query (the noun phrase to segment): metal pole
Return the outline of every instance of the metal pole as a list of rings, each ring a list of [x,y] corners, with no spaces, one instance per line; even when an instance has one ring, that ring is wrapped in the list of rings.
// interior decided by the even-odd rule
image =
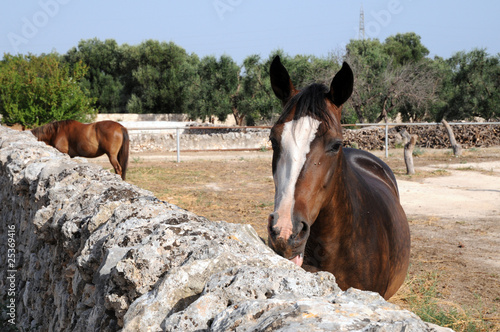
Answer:
[[[388,158],[388,146],[389,148],[388,141],[388,123],[386,123],[385,126],[385,157]]]
[[[177,163],[180,163],[180,133],[179,128],[176,128],[176,142],[177,158]]]

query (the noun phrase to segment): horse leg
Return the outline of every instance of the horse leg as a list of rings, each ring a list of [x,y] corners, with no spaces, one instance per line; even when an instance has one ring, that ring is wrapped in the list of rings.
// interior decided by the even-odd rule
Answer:
[[[121,178],[122,174],[122,168],[119,163],[116,154],[108,154],[108,156],[109,160],[112,165],[114,169],[116,174],[118,174]]]

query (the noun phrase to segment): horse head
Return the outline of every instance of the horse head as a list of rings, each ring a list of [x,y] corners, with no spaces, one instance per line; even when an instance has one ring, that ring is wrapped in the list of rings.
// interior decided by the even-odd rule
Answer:
[[[57,134],[58,126],[58,122],[52,122],[47,124],[46,124],[36,128],[32,129],[31,132],[37,139],[38,141],[42,141],[48,145],[54,146],[54,142],[53,142]]]
[[[296,90],[287,71],[277,55],[273,61],[270,68],[271,84],[275,94],[283,103],[283,113],[271,130],[270,138],[273,149],[272,169],[275,186],[275,200],[274,211],[268,219],[269,246],[278,253],[301,267],[304,260],[304,252],[311,228],[321,210],[327,206],[334,189],[336,172],[341,162],[343,136],[340,122],[342,106],[351,95],[353,88],[353,74],[348,64],[344,62],[341,69],[334,77],[329,87],[321,84],[312,84],[301,90]]]

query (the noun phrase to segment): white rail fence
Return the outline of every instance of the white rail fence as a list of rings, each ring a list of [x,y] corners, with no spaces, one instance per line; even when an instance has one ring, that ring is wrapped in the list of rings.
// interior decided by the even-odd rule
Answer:
[[[197,126],[193,123],[179,122],[173,123],[175,122],[157,121],[153,122],[151,121],[143,122],[140,121],[136,122],[119,122],[128,129],[131,134],[137,133],[142,134],[153,134],[158,135],[175,133],[176,141],[176,146],[177,162],[181,161],[180,156],[181,150],[180,137],[187,131],[201,130],[206,131],[219,131],[223,130],[234,131],[242,131],[260,129],[266,129],[270,130],[271,126],[234,127],[220,126],[216,127],[204,126]],[[346,124],[341,126],[346,127],[381,127],[385,128],[385,157],[388,158],[389,150],[389,127],[408,126],[439,126],[443,123],[426,123],[366,123]],[[449,125],[453,126],[470,125],[500,125],[500,122],[450,122]]]

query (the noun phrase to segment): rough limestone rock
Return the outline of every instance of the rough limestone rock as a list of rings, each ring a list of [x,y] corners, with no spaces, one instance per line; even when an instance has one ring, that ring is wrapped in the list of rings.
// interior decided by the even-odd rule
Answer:
[[[4,304],[13,297],[6,286],[15,285],[15,325],[23,330],[44,331],[342,331],[433,331],[440,328],[427,325],[415,315],[383,300],[378,294],[351,289],[342,293],[331,273],[309,273],[273,253],[250,226],[211,221],[157,199],[149,192],[124,182],[117,176],[80,158],[73,159],[35,140],[29,132],[18,132],[0,126],[0,189],[1,207],[0,256],[7,257],[7,238],[15,238],[15,262],[13,266],[1,265],[0,294]],[[7,277],[10,270],[14,270],[14,279]]]

